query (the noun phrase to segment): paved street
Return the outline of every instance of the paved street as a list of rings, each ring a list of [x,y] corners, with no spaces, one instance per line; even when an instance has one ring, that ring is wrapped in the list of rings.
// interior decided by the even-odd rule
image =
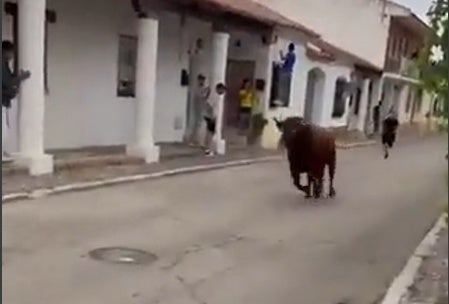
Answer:
[[[14,304],[251,304],[335,304],[340,302],[350,304],[372,304],[379,298],[440,213],[446,190],[444,178],[447,164],[444,158],[446,151],[445,139],[432,138],[419,142],[415,140],[399,143],[387,161],[383,160],[380,146],[338,152],[337,197],[333,200],[306,201],[292,186],[285,161],[188,175],[8,204],[3,206],[3,303]],[[89,259],[88,251],[104,246],[124,246],[147,251],[158,255],[158,261],[145,265],[120,265]]]

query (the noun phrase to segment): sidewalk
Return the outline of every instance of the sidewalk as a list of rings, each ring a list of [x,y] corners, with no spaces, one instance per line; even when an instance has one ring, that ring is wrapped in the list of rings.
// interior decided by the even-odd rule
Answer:
[[[260,149],[245,149],[230,152],[225,156],[206,157],[202,154],[189,156],[163,159],[159,163],[149,164],[145,164],[141,162],[117,163],[114,162],[102,165],[80,166],[72,167],[68,166],[57,168],[53,174],[44,176],[34,177],[30,176],[25,173],[11,173],[2,169],[2,194],[4,198],[6,195],[19,193],[26,194],[38,189],[54,189],[55,187],[72,184],[110,180],[112,179],[147,174],[154,174],[181,169],[188,172],[190,167],[192,169],[206,170],[208,166],[215,168],[220,164],[231,165],[245,160],[262,161],[267,158],[280,156],[279,151],[268,151]]]
[[[280,152],[265,150],[259,147],[231,148],[225,156],[205,157],[200,150],[178,145],[163,146],[160,163],[145,164],[140,160],[127,157],[121,148],[112,148],[69,153],[55,154],[55,172],[51,175],[35,177],[29,176],[25,170],[14,168],[8,164],[2,164],[2,190],[3,202],[6,196],[10,200],[26,198],[32,193],[38,190],[53,190],[67,186],[64,192],[74,184],[85,183],[94,183],[98,186],[117,184],[119,179],[123,182],[129,180],[134,180],[138,178],[129,178],[141,175],[154,175],[163,176],[230,166],[242,165],[254,162],[268,161],[281,156]],[[342,150],[376,144],[376,140],[370,140],[353,133],[337,136],[337,147]],[[408,130],[405,136],[417,136],[415,132]],[[78,189],[84,188],[77,184]]]
[[[409,288],[408,293],[399,304],[448,304],[448,231],[447,226],[438,234],[438,240],[431,250],[430,256],[425,259],[421,265],[414,279],[413,285]]]

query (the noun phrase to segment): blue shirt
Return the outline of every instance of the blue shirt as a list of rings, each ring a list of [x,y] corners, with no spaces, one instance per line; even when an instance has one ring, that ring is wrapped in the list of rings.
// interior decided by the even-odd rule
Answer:
[[[289,51],[283,59],[283,61],[282,70],[288,72],[292,72],[293,70],[294,65],[296,61],[296,56],[294,52],[293,51]]]

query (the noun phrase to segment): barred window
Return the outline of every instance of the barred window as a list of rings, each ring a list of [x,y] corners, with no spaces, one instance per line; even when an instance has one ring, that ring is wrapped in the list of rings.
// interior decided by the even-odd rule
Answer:
[[[136,75],[137,51],[137,38],[133,36],[120,35],[119,38],[118,67],[117,92],[118,97],[135,97]]]

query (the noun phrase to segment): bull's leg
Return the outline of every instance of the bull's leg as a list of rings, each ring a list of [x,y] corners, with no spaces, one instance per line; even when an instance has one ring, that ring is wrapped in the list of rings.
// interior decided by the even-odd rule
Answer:
[[[324,165],[323,167],[319,169],[319,170],[314,178],[315,182],[314,186],[314,197],[318,199],[319,198],[320,198],[322,193],[323,187],[324,168]]]
[[[389,145],[386,143],[385,142],[383,146],[384,150],[384,159],[387,159],[389,156]]]
[[[295,171],[291,170],[291,178],[292,176],[294,186],[300,191],[305,192],[307,195],[308,189],[307,191],[308,187],[306,186],[301,185],[300,180],[300,173],[299,173]]]
[[[322,191],[323,185],[323,179],[321,178],[315,178],[314,187],[314,198],[318,199],[319,197],[320,199]]]
[[[292,165],[290,165],[290,171],[291,177],[293,181],[294,186],[300,191],[305,192],[307,195],[307,186],[302,186],[300,182],[300,172]]]
[[[313,182],[314,180],[313,181],[313,176],[308,173],[307,174],[307,184],[306,189],[305,193],[306,191],[306,196],[304,197],[309,198],[313,197],[312,196],[312,192],[311,194]]]

